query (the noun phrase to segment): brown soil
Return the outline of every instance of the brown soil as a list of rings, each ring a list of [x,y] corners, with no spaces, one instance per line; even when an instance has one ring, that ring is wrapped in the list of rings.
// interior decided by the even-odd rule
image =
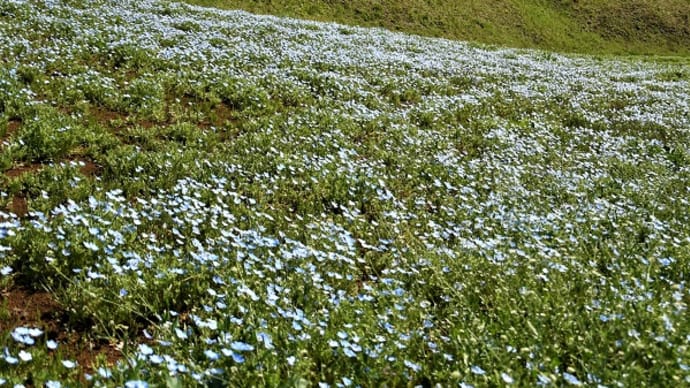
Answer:
[[[99,122],[105,123],[109,123],[114,120],[126,120],[126,116],[119,112],[115,111],[99,106],[93,106],[90,110],[90,114]]]
[[[28,212],[28,205],[27,201],[25,197],[21,195],[15,195],[9,205],[8,210],[13,213],[19,217],[25,217]]]
[[[91,178],[96,177],[101,175],[103,167],[95,163],[90,157],[86,156],[73,156],[68,159],[69,162],[82,164],[84,165],[79,165],[79,170],[81,174],[87,177]]]
[[[84,166],[80,166],[80,172],[84,175],[88,177],[90,177],[99,176],[102,170],[102,167],[94,163],[93,161],[89,160],[81,160],[84,162]]]
[[[31,291],[20,288],[13,288],[8,290],[0,291],[0,297],[8,315],[0,318],[0,334],[6,333],[20,326],[26,327],[39,328],[43,330],[45,339],[57,340],[60,351],[64,358],[75,360],[83,372],[92,373],[96,365],[94,365],[97,358],[104,357],[108,366],[112,365],[121,358],[121,353],[113,343],[89,341],[85,336],[85,330],[75,330],[68,327],[65,312],[61,305],[55,301],[50,293],[41,291]]]
[[[34,173],[40,170],[44,165],[40,163],[33,163],[28,165],[24,165],[12,168],[3,172],[5,176],[11,179],[17,178],[29,173]],[[84,165],[79,167],[79,171],[85,176],[90,177],[98,176],[102,170],[102,167],[98,165],[90,159],[81,157],[73,157],[67,160],[80,161],[84,163]]]
[[[0,149],[3,148],[5,142],[9,140],[13,134],[17,132],[21,127],[21,121],[16,119],[12,119],[14,120],[10,120],[8,124],[4,135],[0,140]]]
[[[12,119],[14,120],[10,120],[7,127],[6,136],[8,136],[8,137],[12,134],[18,131],[21,126],[21,121],[16,119]]]
[[[122,130],[126,125],[124,124],[127,120],[127,115],[109,109],[101,106],[92,106],[89,110],[89,119],[109,129],[116,134]]]
[[[236,122],[235,111],[231,107],[224,103],[220,103],[214,107],[209,119],[205,121],[198,124],[201,128],[207,128],[211,126],[220,127],[224,126],[226,122]]]
[[[27,173],[31,173],[39,170],[42,168],[42,164],[38,163],[32,163],[32,164],[16,167],[5,171],[3,174],[9,178],[16,178],[21,176]]]
[[[57,332],[59,328],[59,317],[61,310],[60,306],[53,299],[49,293],[45,292],[39,292],[31,293],[21,289],[13,289],[0,292],[4,304],[9,312],[9,317],[4,317],[0,322],[0,331],[5,332],[13,329],[18,326],[37,326],[43,329],[48,333],[53,332]]]

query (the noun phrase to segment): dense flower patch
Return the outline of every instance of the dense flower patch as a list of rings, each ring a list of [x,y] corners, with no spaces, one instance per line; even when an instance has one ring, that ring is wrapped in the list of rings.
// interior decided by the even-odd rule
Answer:
[[[160,1],[0,1],[0,166],[4,172],[0,187],[0,285],[1,289],[48,288],[65,309],[61,329],[115,344],[122,357],[80,364],[60,332],[48,331],[41,322],[11,327],[0,334],[0,384],[68,385],[83,383],[126,386],[220,384],[352,386],[393,385],[618,385],[690,382],[687,272],[690,268],[690,68],[683,64],[572,57],[532,51],[487,48],[366,29],[204,9]]]

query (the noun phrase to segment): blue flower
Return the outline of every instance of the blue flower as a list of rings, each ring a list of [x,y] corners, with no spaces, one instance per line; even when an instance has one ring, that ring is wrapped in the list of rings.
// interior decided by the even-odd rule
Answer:
[[[148,388],[149,386],[150,385],[146,382],[141,380],[130,380],[125,383],[125,387],[128,388]]]
[[[37,337],[42,335],[43,331],[39,329],[35,328],[17,327],[12,331],[11,335],[13,339],[17,342],[27,345],[35,345],[35,340],[31,337]]]
[[[146,356],[150,355],[154,353],[153,349],[149,346],[145,344],[140,344],[138,348],[138,351],[140,355]]]
[[[582,385],[581,381],[574,375],[567,372],[563,372],[563,377],[566,382],[571,385],[575,385],[577,386]]]
[[[204,353],[207,358],[213,361],[218,360],[220,357],[218,353],[214,352],[211,350],[208,350],[204,351]]]
[[[243,342],[237,341],[230,343],[231,350],[232,349],[239,352],[251,351],[255,350],[253,346]]]
[[[233,351],[232,357],[234,362],[238,363],[239,364],[244,363],[245,359],[241,354],[235,353]]]
[[[471,372],[474,374],[479,375],[483,375],[487,372],[480,367],[475,365],[471,367]]]
[[[421,365],[420,365],[408,360],[404,360],[403,362],[405,366],[411,369],[415,372],[419,372],[422,368]]]
[[[84,241],[83,244],[86,248],[90,250],[95,252],[99,251],[99,247],[94,243],[86,241]]]
[[[19,361],[18,359],[8,354],[5,354],[4,358],[7,363],[13,365],[18,363]]]
[[[19,359],[25,362],[28,362],[32,360],[33,358],[31,353],[24,351],[26,350],[21,350],[18,355]]]
[[[175,332],[176,336],[180,339],[187,339],[188,337],[187,333],[184,331],[178,328],[175,328]]]
[[[112,372],[108,369],[103,367],[99,367],[97,370],[97,372],[102,378],[106,378],[107,379],[112,377]]]
[[[264,332],[258,332],[256,335],[258,341],[263,343],[265,348],[269,350],[274,348],[273,344],[272,343],[272,337],[268,334]]]
[[[153,355],[149,357],[149,360],[154,364],[159,364],[163,362],[164,360],[164,358],[158,355]]]

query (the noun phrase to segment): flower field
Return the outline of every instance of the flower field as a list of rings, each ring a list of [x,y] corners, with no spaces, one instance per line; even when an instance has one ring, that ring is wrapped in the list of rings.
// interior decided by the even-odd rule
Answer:
[[[0,386],[319,386],[520,386],[549,385],[626,386],[690,384],[690,292],[687,281],[690,269],[690,62],[683,59],[659,61],[560,55],[538,51],[506,49],[352,27],[207,9],[163,1],[38,1],[0,0],[0,341]]]

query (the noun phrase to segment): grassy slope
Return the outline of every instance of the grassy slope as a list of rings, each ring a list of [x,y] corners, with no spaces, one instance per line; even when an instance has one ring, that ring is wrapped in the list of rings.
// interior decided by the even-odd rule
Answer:
[[[338,22],[366,26],[376,26],[417,34],[521,47],[528,47],[589,53],[626,54],[687,55],[690,51],[690,2],[686,0],[499,0],[490,1],[470,0],[305,0],[187,0],[191,3],[222,8],[237,8],[254,12]]]

